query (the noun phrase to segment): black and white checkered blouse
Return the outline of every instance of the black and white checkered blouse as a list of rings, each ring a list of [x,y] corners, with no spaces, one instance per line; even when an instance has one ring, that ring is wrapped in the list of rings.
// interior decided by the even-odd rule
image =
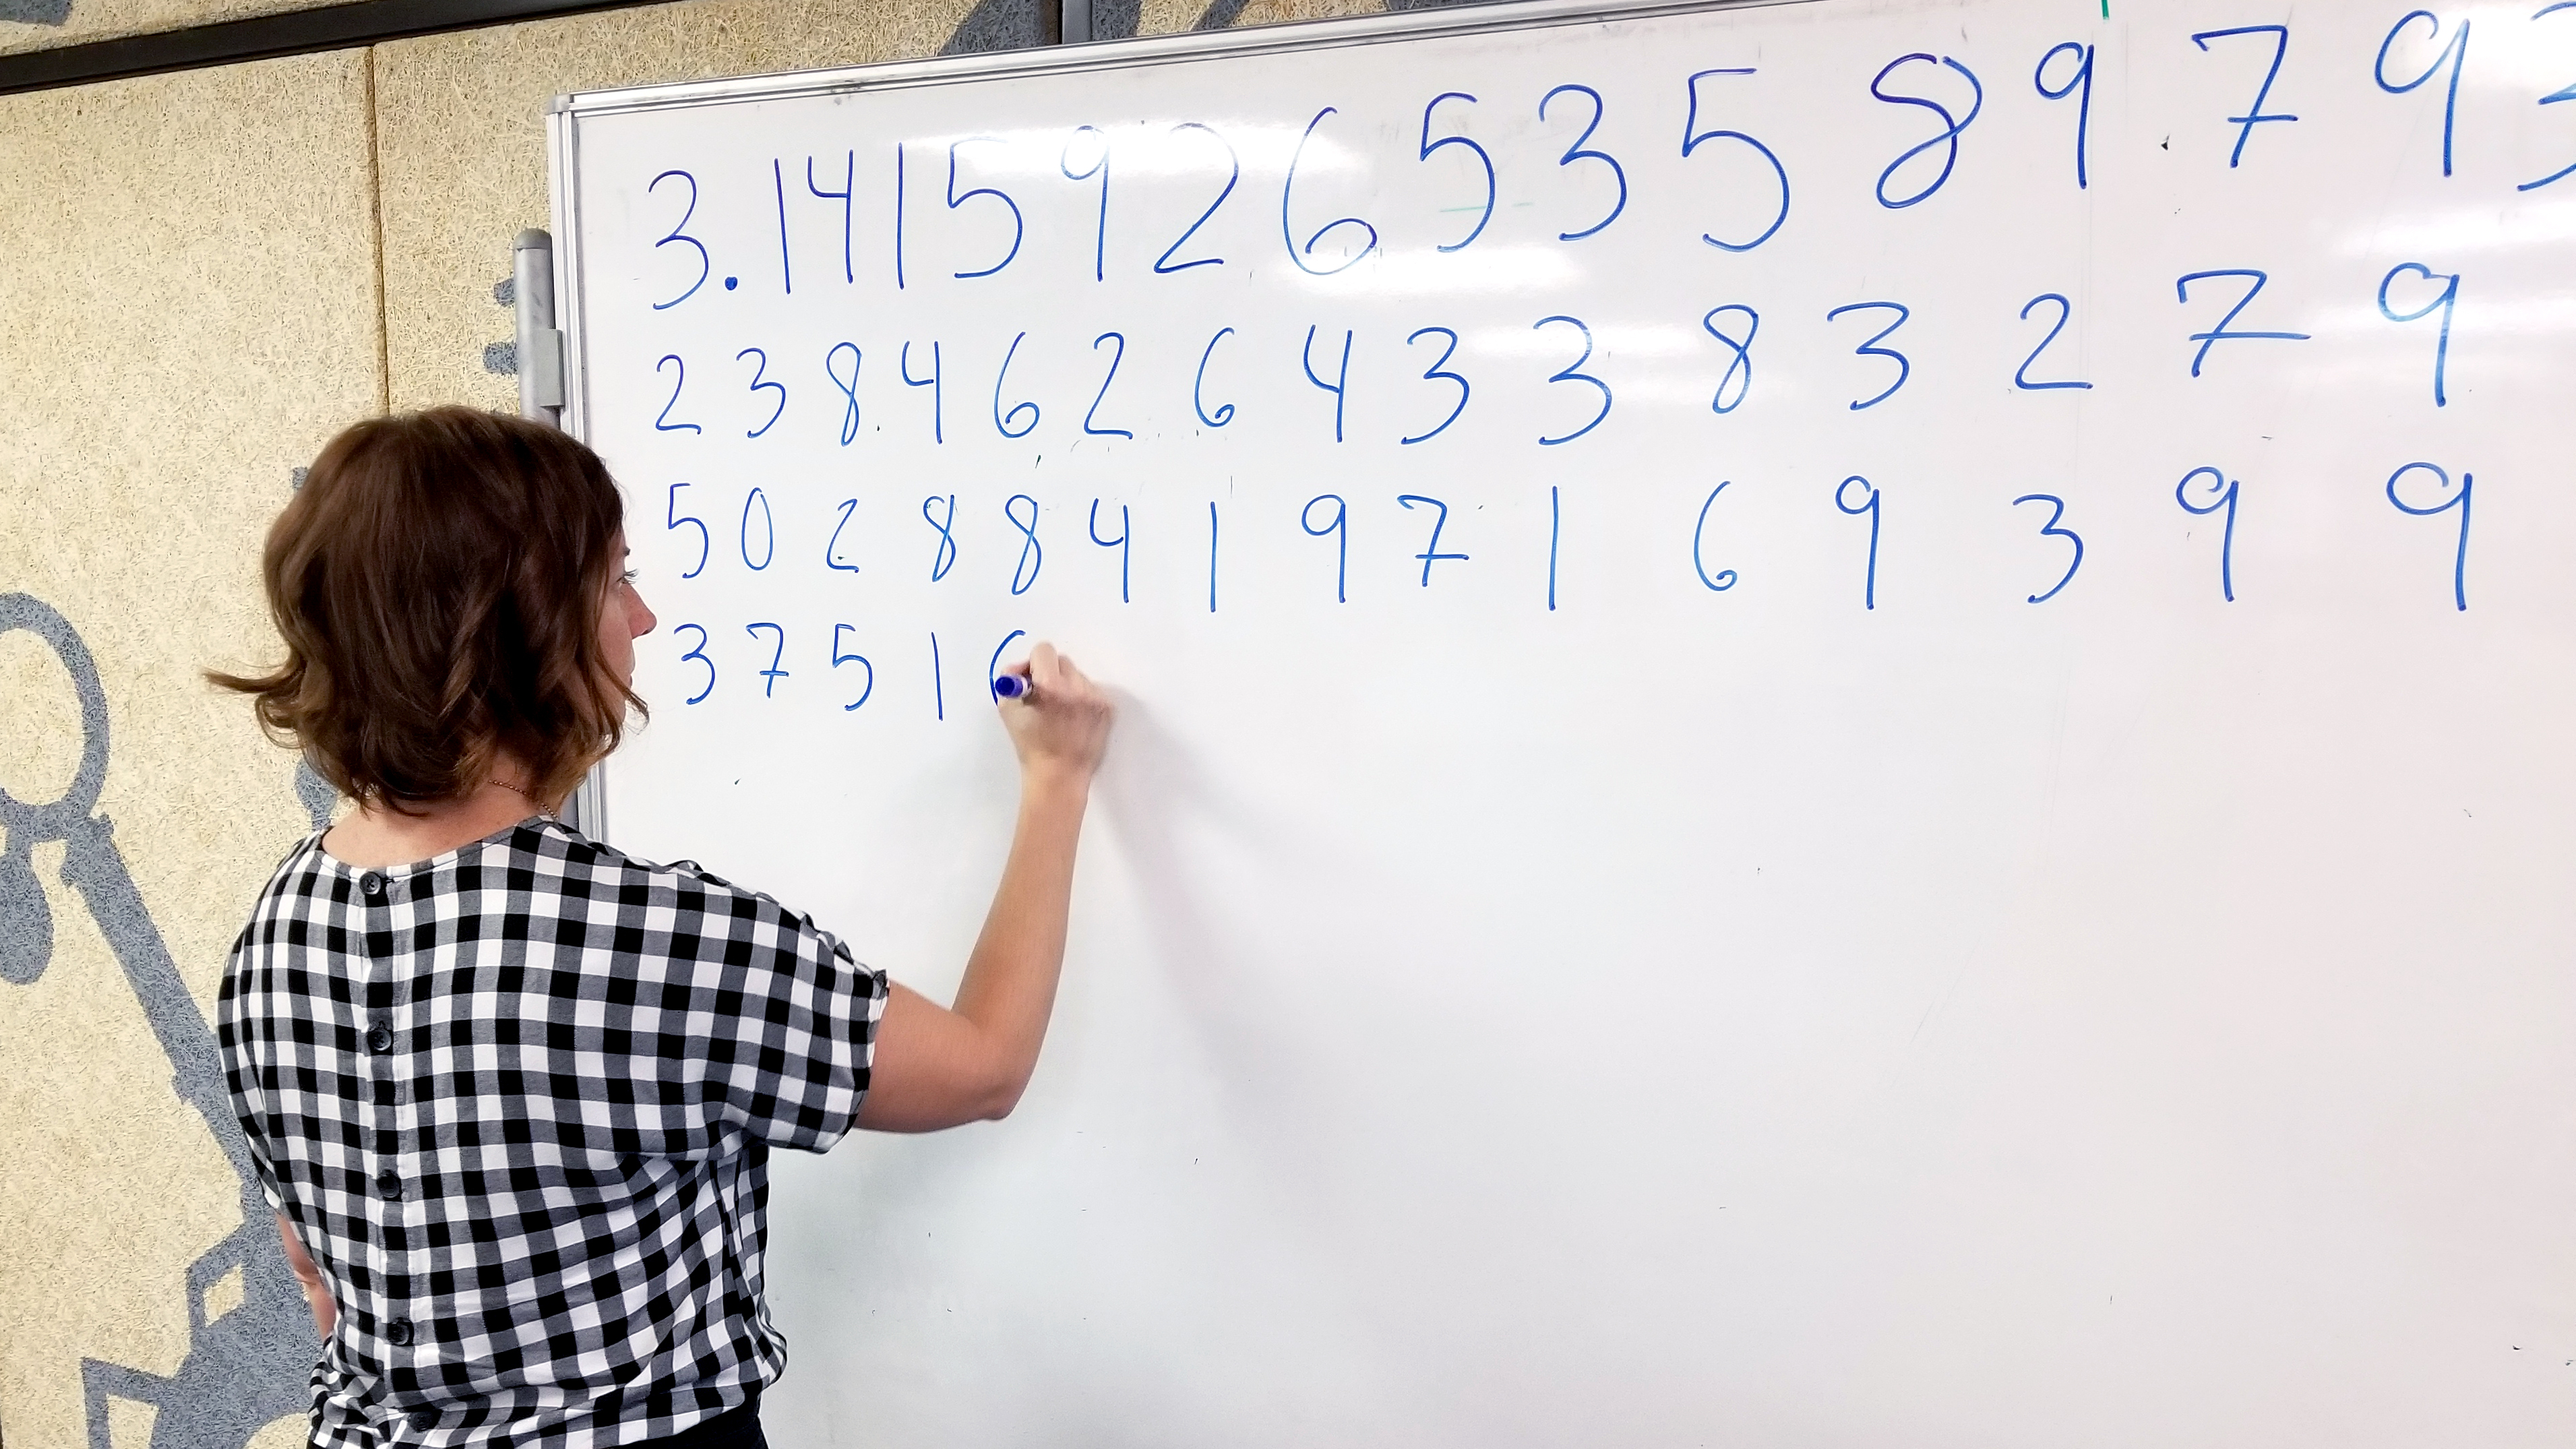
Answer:
[[[667,1435],[741,1404],[780,1374],[785,1348],[761,1301],[768,1149],[826,1150],[850,1130],[865,1089],[887,982],[802,916],[685,863],[655,867],[588,840],[558,821],[532,820],[428,861],[377,872],[344,865],[308,838],[279,867],[233,949],[218,1001],[218,1031],[233,1102],[268,1199],[294,1223],[341,1311],[313,1377],[316,1445],[620,1445]]]

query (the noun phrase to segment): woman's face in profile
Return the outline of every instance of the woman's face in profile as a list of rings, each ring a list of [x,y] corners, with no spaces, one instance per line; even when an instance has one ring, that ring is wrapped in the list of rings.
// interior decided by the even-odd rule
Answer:
[[[631,688],[635,658],[633,640],[651,632],[658,622],[635,588],[632,573],[625,564],[629,553],[622,527],[611,540],[611,550],[619,561],[619,572],[611,578],[608,598],[600,616],[600,653],[620,683]]]

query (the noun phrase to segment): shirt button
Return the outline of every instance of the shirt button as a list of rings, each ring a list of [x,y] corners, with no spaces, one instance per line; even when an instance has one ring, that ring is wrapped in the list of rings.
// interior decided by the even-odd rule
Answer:
[[[382,1194],[389,1198],[399,1198],[402,1193],[402,1183],[398,1174],[393,1168],[385,1168],[376,1178],[376,1185]]]
[[[385,886],[384,878],[378,873],[371,871],[363,875],[360,883],[363,894],[371,899],[382,897]]]
[[[435,1426],[440,1418],[436,1411],[423,1409],[411,1412],[407,1417],[408,1423],[415,1429],[426,1430]]]
[[[366,1045],[371,1052],[379,1054],[390,1052],[393,1044],[393,1035],[386,1023],[378,1022],[371,1025],[365,1036]]]
[[[414,1326],[411,1320],[404,1318],[396,1318],[386,1324],[384,1336],[388,1342],[397,1347],[407,1347],[413,1342]]]

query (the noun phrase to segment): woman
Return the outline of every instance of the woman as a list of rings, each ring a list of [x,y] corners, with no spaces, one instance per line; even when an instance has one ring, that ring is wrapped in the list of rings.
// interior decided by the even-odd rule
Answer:
[[[950,1010],[889,982],[801,914],[687,864],[651,865],[584,837],[552,816],[584,772],[614,749],[631,708],[634,641],[655,626],[625,567],[620,496],[598,456],[560,431],[506,416],[450,408],[360,423],[330,442],[268,537],[263,578],[287,661],[267,676],[209,676],[254,698],[264,726],[295,745],[355,808],[283,860],[234,946],[219,998],[218,1029],[236,1114],[325,1342],[313,1379],[313,1443],[325,1445],[761,1445],[756,1398],[785,1360],[761,1298],[768,1149],[826,1150],[853,1127],[920,1132],[1008,1114],[1030,1078],[1057,988],[1079,824],[1111,721],[1106,698],[1067,660],[1040,644],[1025,669],[1029,693],[997,704],[1022,766],[1018,826],[993,904]]]

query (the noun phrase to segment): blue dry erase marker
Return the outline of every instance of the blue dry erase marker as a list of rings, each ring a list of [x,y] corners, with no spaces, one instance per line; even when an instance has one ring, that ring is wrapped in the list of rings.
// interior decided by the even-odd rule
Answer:
[[[993,679],[992,688],[995,697],[1005,699],[1026,697],[1033,693],[1033,686],[1029,680],[1019,675],[1005,674]]]

